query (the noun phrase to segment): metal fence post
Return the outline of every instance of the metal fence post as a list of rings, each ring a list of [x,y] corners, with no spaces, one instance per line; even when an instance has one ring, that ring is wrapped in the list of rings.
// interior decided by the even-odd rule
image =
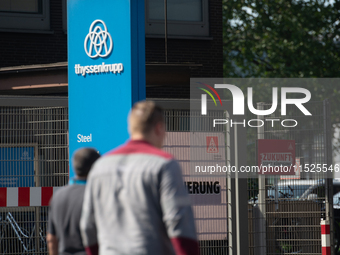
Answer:
[[[228,227],[228,254],[232,255],[233,253],[233,216],[232,211],[233,213],[232,198],[232,177],[230,172],[227,172],[227,177],[226,175],[227,181],[227,207]],[[226,124],[226,137],[225,135],[226,143],[226,158],[229,163],[230,166],[231,164],[231,150],[230,152],[231,146],[231,141],[230,126]],[[230,117],[228,111],[225,111],[225,116],[229,121]]]
[[[325,219],[328,223],[330,231],[329,235],[330,243],[330,247],[334,247],[333,241],[334,230],[334,226],[333,221],[334,223],[333,210],[333,178],[332,173],[327,172],[325,179]],[[323,107],[324,129],[325,157],[328,168],[332,163],[332,149],[331,138],[332,140],[331,125],[330,106],[327,99],[323,101]],[[330,254],[334,255],[334,249],[331,249]],[[322,254],[324,254],[324,250],[323,252]],[[325,253],[328,254],[330,253]]]
[[[265,184],[266,182],[266,178],[262,175],[261,174],[258,178],[258,182],[259,192],[258,196],[259,216],[259,239],[258,247],[256,250],[256,254],[259,255],[265,255],[266,253],[266,188]],[[258,136],[257,134],[258,139],[264,139],[264,126],[262,126],[257,128]],[[257,103],[257,109],[259,110],[263,110],[264,108],[264,103]],[[258,120],[259,119],[263,120],[265,116],[258,116]]]

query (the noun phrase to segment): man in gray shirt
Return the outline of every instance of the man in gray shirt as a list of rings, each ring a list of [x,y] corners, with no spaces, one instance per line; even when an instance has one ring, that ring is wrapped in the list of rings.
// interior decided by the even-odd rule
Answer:
[[[72,164],[76,175],[75,179],[70,180],[69,185],[66,186],[57,191],[50,203],[49,217],[47,239],[49,251],[49,255],[55,255],[60,254],[64,255],[69,254],[86,255],[85,250],[81,238],[79,225],[87,176],[93,164],[100,156],[96,150],[89,148],[82,148],[75,152],[72,159]]]
[[[98,253],[99,246],[99,255],[198,255],[199,253],[193,214],[187,192],[184,185],[180,166],[173,156],[161,150],[165,133],[165,127],[163,111],[152,102],[146,101],[134,104],[129,117],[129,130],[131,140],[122,146],[108,153],[96,162],[89,176],[85,192],[81,222],[81,231],[85,248],[88,255]]]

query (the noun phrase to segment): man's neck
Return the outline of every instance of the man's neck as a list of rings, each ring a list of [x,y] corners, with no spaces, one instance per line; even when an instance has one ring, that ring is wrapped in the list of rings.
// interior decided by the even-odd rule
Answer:
[[[156,139],[151,135],[135,134],[133,136],[132,134],[130,138],[132,142],[133,141],[137,141],[139,140],[145,141],[158,148],[159,148],[155,142]]]
[[[147,141],[147,137],[145,135],[137,133],[138,134],[132,134],[130,137],[130,138],[132,141],[137,140],[142,140]]]
[[[76,179],[79,180],[87,180],[87,176],[83,177],[79,176],[76,176]]]

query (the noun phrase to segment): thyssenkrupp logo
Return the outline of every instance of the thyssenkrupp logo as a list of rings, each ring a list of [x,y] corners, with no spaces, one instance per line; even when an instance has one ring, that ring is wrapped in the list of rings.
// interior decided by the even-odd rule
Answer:
[[[93,21],[90,27],[89,32],[86,37],[84,43],[84,48],[87,55],[91,58],[102,57],[102,58],[106,57],[111,53],[113,46],[112,38],[110,34],[111,33],[108,33],[106,25],[103,21],[98,19],[98,20]],[[99,25],[101,24],[102,26]]]

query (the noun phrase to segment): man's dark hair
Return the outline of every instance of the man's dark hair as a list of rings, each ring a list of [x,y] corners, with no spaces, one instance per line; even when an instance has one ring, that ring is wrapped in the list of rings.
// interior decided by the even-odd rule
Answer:
[[[88,174],[93,164],[100,156],[100,155],[95,149],[91,148],[82,148],[77,150],[76,150],[72,158],[72,163],[75,173],[80,177],[86,177]]]

